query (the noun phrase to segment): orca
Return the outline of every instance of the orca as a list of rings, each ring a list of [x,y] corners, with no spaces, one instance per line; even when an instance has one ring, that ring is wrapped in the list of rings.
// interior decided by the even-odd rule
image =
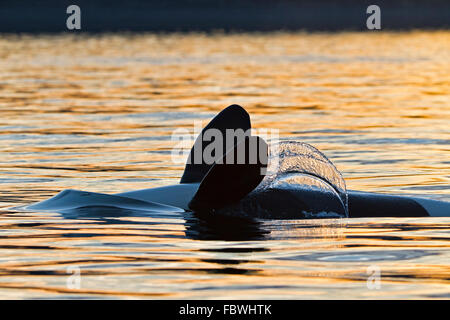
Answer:
[[[27,207],[28,210],[61,212],[77,209],[113,207],[128,210],[159,212],[180,212],[191,211],[208,216],[214,215],[257,218],[286,219],[348,217],[352,218],[373,217],[450,217],[450,202],[413,197],[346,190],[343,178],[331,162],[319,151],[310,145],[292,142],[283,144],[286,154],[293,152],[290,148],[302,148],[309,152],[305,158],[290,154],[291,158],[285,161],[289,167],[281,174],[268,174],[270,147],[261,137],[251,135],[250,115],[240,105],[231,105],[214,117],[198,136],[189,154],[184,171],[179,184],[113,194],[107,194],[74,190],[65,190],[51,198]],[[204,140],[203,135],[210,129],[214,129],[221,133],[224,138],[221,148],[217,149],[212,162],[204,159],[201,153],[213,142]],[[226,130],[244,130],[244,136],[232,136],[233,141],[226,141]],[[245,155],[239,162],[239,150]],[[314,169],[311,163],[320,165],[320,169]],[[301,166],[304,159],[307,166]],[[251,158],[255,151],[258,156]],[[306,185],[299,181],[309,181]],[[301,167],[308,169],[302,171]],[[289,181],[297,181],[293,184]]]

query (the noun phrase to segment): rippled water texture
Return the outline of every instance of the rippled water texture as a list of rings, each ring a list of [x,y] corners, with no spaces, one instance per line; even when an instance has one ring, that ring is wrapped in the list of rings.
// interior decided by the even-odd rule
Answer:
[[[343,174],[348,189],[417,195],[450,201],[450,32],[417,32],[407,33],[340,33],[336,34],[204,35],[0,36],[0,298],[7,298],[277,298],[450,298],[450,218],[305,220],[289,221],[203,221],[189,213],[157,213],[145,216],[125,211],[116,215],[87,212],[79,215],[25,212],[11,208],[47,198],[66,188],[110,193],[177,183],[184,165],[171,162],[171,133],[178,128],[193,129],[194,120],[207,120],[224,107],[233,103],[241,104],[251,112],[254,128],[278,128],[282,137],[310,143],[326,154]],[[380,289],[367,279],[373,270],[381,272]],[[81,285],[78,289],[69,275],[81,271]]]

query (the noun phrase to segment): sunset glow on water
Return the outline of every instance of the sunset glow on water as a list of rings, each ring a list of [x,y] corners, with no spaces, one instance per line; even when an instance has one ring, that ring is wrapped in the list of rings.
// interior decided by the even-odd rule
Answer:
[[[348,189],[421,196],[426,198],[450,201],[450,31],[414,32],[341,33],[189,34],[56,35],[52,36],[0,35],[0,297],[5,298],[172,298],[177,299],[346,298],[450,298],[450,218],[378,218],[327,220],[261,220],[239,229],[233,222],[206,225],[191,213],[155,214],[147,216],[77,217],[53,213],[21,211],[15,207],[46,199],[65,189],[113,193],[178,183],[184,167],[171,161],[172,133],[179,128],[193,129],[194,121],[206,122],[227,105],[237,103],[249,110],[254,128],[279,129],[280,137],[309,143],[323,152],[343,174]],[[380,268],[381,288],[371,290],[367,285],[369,266]],[[71,267],[79,268],[81,275],[81,288],[71,288],[67,283]]]

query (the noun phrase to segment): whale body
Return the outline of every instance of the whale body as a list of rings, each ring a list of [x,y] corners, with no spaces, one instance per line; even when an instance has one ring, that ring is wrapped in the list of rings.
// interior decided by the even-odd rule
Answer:
[[[343,178],[331,162],[320,151],[305,143],[283,142],[282,171],[268,174],[270,148],[262,138],[250,134],[250,116],[241,106],[231,105],[223,110],[203,129],[192,148],[179,184],[113,194],[109,194],[72,190],[65,190],[51,198],[27,207],[28,210],[61,212],[89,208],[117,208],[142,212],[176,212],[193,211],[205,214],[233,215],[259,218],[284,219],[346,217],[450,217],[450,202],[413,197],[346,190]],[[212,128],[226,137],[226,130],[241,130],[247,134],[239,137],[233,136],[233,143],[224,143],[212,163],[198,159],[198,150],[204,150],[212,143],[203,139],[203,135]],[[236,161],[230,164],[225,159],[236,159],[237,150],[244,150],[244,161]],[[251,162],[251,150],[255,150],[261,157]]]

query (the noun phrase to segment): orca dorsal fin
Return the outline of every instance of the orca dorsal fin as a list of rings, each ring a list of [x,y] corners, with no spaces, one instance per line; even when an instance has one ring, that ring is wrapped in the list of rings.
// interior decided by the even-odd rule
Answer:
[[[203,157],[203,152],[207,146],[214,141],[205,141],[204,136],[205,132],[209,129],[215,129],[219,130],[223,139],[223,149],[222,154],[216,154],[215,159],[222,159],[222,158],[230,148],[228,146],[232,148],[237,144],[241,142],[244,137],[237,139],[233,138],[234,142],[226,141],[226,130],[231,129],[236,130],[241,129],[249,135],[251,126],[249,115],[245,109],[238,105],[234,104],[229,106],[216,115],[202,131],[196,139],[187,160],[184,172],[179,183],[196,183],[200,182],[215,163],[207,163]]]
[[[216,163],[207,173],[201,182],[195,194],[188,205],[191,210],[196,211],[205,211],[213,209],[218,209],[237,202],[257,187],[264,178],[268,163],[268,146],[264,139],[257,136],[248,136],[242,141],[226,154],[220,163]],[[239,152],[245,152],[245,158],[240,158]],[[228,160],[233,159],[232,163]]]

